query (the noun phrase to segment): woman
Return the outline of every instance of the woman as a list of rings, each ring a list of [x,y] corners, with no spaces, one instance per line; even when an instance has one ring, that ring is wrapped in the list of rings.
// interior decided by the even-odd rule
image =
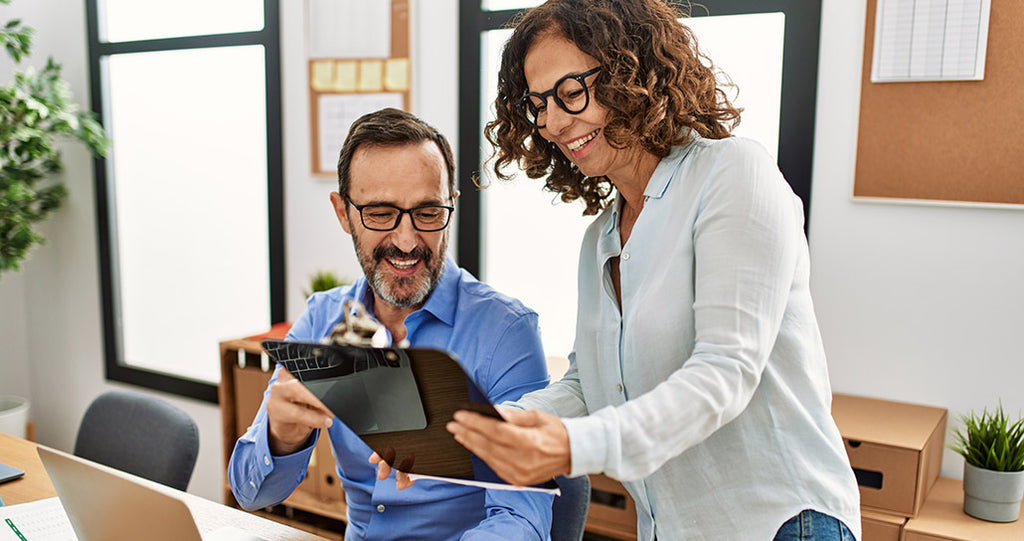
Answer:
[[[556,476],[602,472],[623,482],[637,504],[640,540],[853,539],[860,526],[858,489],[830,410],[831,396],[824,353],[810,299],[808,257],[801,206],[767,152],[755,142],[729,136],[740,115],[717,86],[710,61],[698,52],[695,38],[670,8],[656,0],[553,0],[526,14],[503,50],[495,119],[487,128],[488,139],[496,148],[495,172],[517,162],[533,179],[547,176],[546,188],[561,193],[564,201],[584,199],[587,214],[602,212],[585,234],[579,262],[579,301],[575,346],[567,376],[547,388],[524,396],[503,424],[469,412],[459,412],[448,429],[508,482],[530,485]]]

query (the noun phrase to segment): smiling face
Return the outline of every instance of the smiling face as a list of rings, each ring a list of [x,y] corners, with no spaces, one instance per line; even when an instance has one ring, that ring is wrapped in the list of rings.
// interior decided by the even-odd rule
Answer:
[[[346,232],[352,235],[357,255],[377,303],[383,302],[400,309],[415,309],[420,308],[439,281],[445,261],[448,239],[448,229],[434,232],[423,232],[415,229],[408,214],[403,214],[398,227],[390,231],[374,231],[366,228],[360,219],[359,211],[349,204],[336,192],[331,197],[339,221]],[[454,205],[457,194],[451,195],[443,156],[433,141],[407,144],[359,147],[352,156],[348,197],[357,205],[388,204],[407,209],[425,205]]]
[[[616,175],[632,170],[632,162],[624,151],[611,147],[603,135],[609,111],[594,99],[594,75],[585,79],[589,86],[590,101],[587,108],[577,114],[570,114],[560,108],[551,97],[547,101],[545,127],[538,129],[539,134],[545,139],[553,143],[587,176],[607,176],[614,181]],[[527,52],[524,61],[524,75],[530,92],[539,94],[549,90],[561,79],[568,75],[582,74],[598,66],[599,62],[579,49],[575,44],[557,33],[548,31],[538,36]]]

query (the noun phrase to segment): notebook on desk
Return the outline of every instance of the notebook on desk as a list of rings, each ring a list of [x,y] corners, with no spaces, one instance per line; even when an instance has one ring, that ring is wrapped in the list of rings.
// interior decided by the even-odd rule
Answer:
[[[156,541],[266,541],[234,527],[224,527],[201,535],[191,512],[185,502],[170,493],[148,485],[153,483],[63,452],[39,446],[38,453],[65,510],[79,541],[139,540]]]
[[[445,427],[456,410],[467,409],[499,419],[503,418],[452,356],[442,351],[426,348],[370,347],[264,340],[262,344],[268,355],[300,381],[333,413],[391,466],[416,478],[430,478],[482,487],[509,490],[538,490],[557,494],[557,484],[552,481],[539,487],[512,487],[489,471],[483,475],[475,470],[471,453],[458,443]]]

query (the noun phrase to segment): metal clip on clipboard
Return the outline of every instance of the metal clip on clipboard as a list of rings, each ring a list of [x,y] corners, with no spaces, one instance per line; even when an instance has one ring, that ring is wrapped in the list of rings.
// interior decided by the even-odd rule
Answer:
[[[336,345],[346,345],[381,348],[390,346],[390,340],[385,327],[371,315],[360,301],[353,299],[348,299],[343,306],[343,320],[333,327],[330,334],[321,341],[325,344]],[[399,346],[407,347],[407,343]]]

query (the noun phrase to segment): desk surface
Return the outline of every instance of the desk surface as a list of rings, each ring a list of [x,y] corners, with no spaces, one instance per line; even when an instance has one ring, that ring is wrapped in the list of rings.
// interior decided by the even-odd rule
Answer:
[[[240,529],[255,532],[271,541],[323,541],[323,538],[279,523],[190,494],[160,485],[161,489],[172,493],[186,503],[193,515],[199,530],[204,533],[225,524],[230,524]],[[6,505],[20,504],[57,496],[56,492],[38,456],[35,443],[0,433],[0,462],[25,471],[25,475],[20,479],[0,484],[0,496]],[[147,485],[149,481],[139,480]]]

